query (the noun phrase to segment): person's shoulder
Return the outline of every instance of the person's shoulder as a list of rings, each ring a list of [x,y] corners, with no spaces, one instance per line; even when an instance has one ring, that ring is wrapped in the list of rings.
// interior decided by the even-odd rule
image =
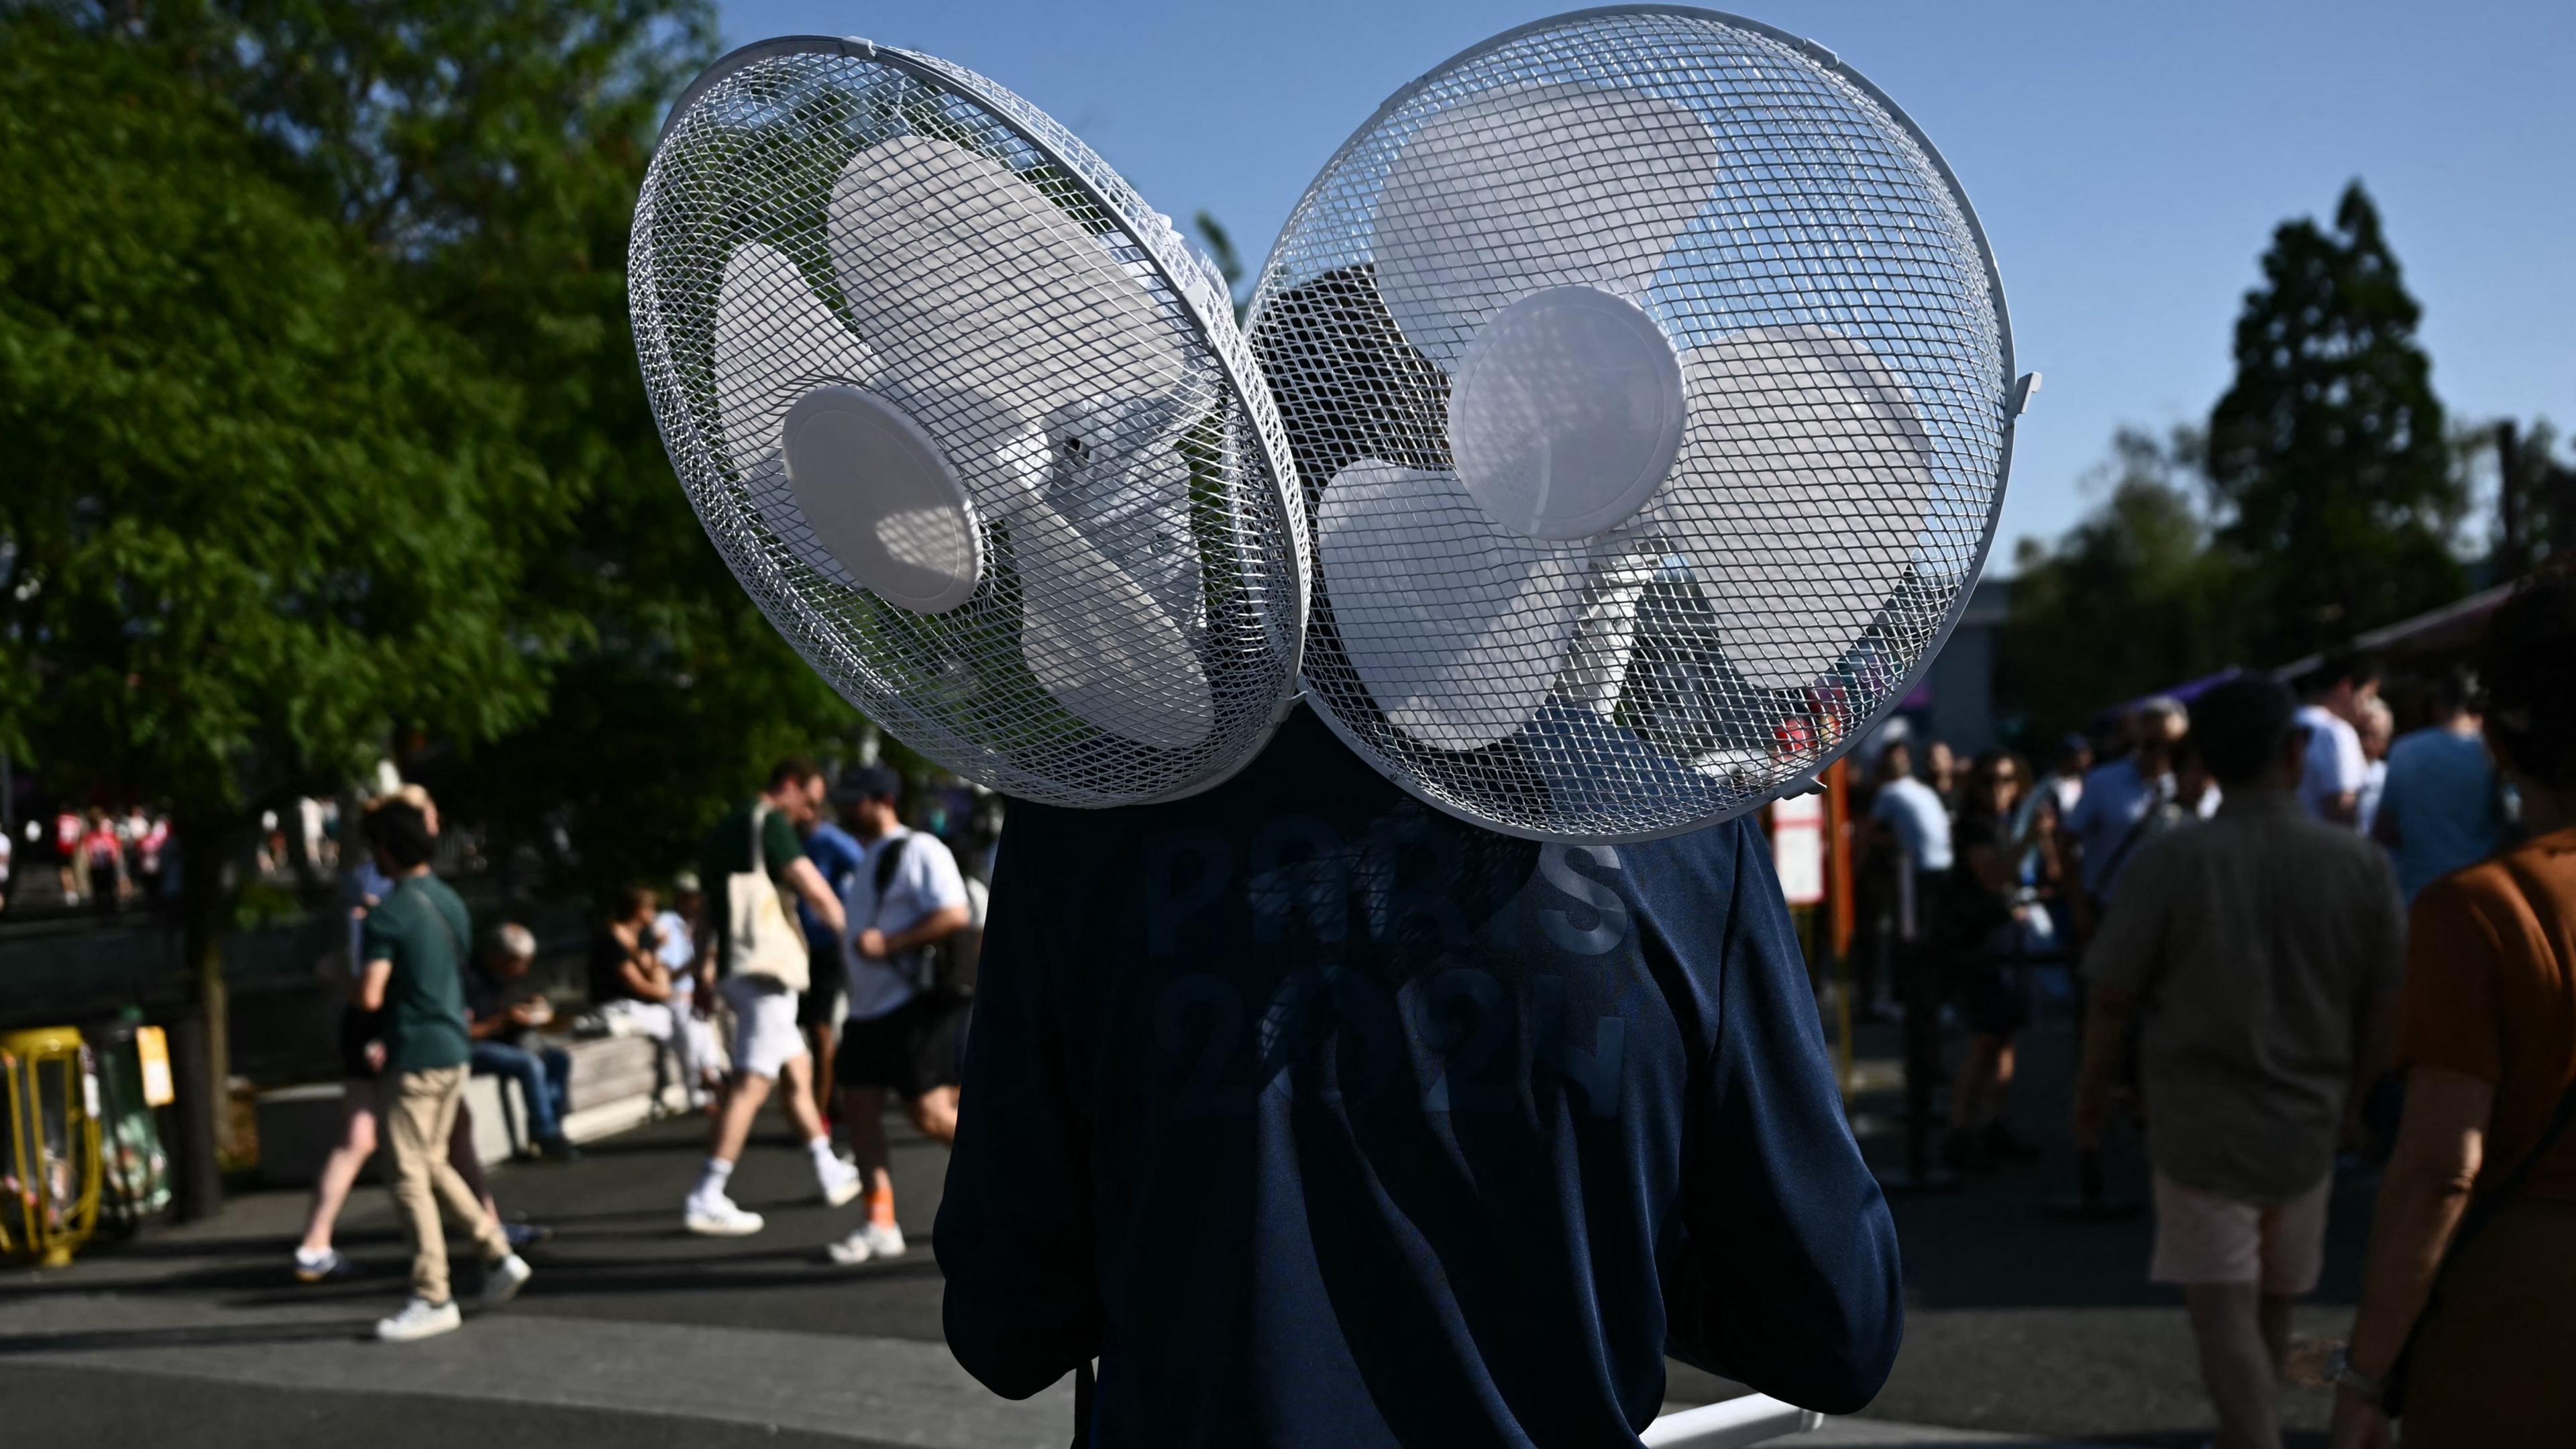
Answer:
[[[917,870],[933,869],[943,862],[953,869],[955,863],[954,853],[944,840],[928,831],[907,829],[898,839],[909,863]]]
[[[2576,894],[2576,839],[2564,833],[2527,840],[2434,880],[2417,899],[2473,910],[2492,919],[2529,909],[2527,882],[2560,882],[2563,889]]]
[[[2403,733],[2391,743],[2386,759],[2392,765],[2420,754],[2432,753],[2440,749],[2444,738],[2458,738],[2449,731],[2439,726],[2430,726]]]
[[[404,888],[405,883],[397,879],[387,883],[375,906],[370,908],[367,919],[372,923],[379,923],[386,929],[396,929],[418,920],[422,904],[420,893]]]

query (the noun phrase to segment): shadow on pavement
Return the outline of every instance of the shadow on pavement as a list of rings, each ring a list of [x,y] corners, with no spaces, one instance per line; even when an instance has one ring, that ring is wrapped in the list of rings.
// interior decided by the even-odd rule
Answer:
[[[141,1348],[216,1347],[372,1339],[375,1317],[300,1323],[131,1329],[0,1336],[0,1356]]]

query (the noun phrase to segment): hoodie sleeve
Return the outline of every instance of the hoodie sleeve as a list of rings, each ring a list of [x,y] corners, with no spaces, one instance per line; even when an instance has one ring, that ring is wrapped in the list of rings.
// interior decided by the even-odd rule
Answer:
[[[1046,862],[1054,812],[1017,804],[998,856],[961,1086],[959,1127],[934,1232],[934,1250],[945,1281],[943,1327],[954,1357],[977,1379],[1003,1398],[1022,1399],[1044,1389],[1099,1352],[1102,1316],[1095,1280],[1090,1157],[1065,1050],[1058,999],[1046,963],[1065,960],[1068,925],[1079,918],[1082,897],[1040,870],[1020,879],[1020,861]]]
[[[1876,1395],[1892,1367],[1903,1332],[1901,1272],[1892,1216],[1849,1131],[1796,935],[1757,829],[1741,832],[1715,996],[1713,1049],[1695,1078],[1684,1129],[1679,1262],[1668,1280],[1669,1350],[1672,1356],[1805,1408],[1831,1413],[1856,1412]]]

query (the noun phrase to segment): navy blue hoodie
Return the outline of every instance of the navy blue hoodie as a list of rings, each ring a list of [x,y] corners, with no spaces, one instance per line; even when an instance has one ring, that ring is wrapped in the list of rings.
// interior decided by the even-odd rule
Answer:
[[[1426,808],[1372,772],[1301,707],[1252,767],[1214,791],[1167,805],[1100,812],[1014,804],[1000,848],[955,1146],[935,1234],[949,1343],[962,1365],[1000,1395],[1025,1398],[1096,1355],[1095,1442],[1105,1446],[1632,1446],[1662,1401],[1666,1354],[1809,1408],[1846,1413],[1873,1398],[1895,1358],[1902,1318],[1894,1226],[1847,1130],[1796,941],[1758,828],[1748,821],[1639,846],[1539,845],[1472,828]]]

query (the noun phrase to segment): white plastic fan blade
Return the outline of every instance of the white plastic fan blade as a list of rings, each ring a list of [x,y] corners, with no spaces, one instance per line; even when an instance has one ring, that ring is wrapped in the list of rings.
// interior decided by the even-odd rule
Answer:
[[[799,559],[844,586],[858,586],[856,578],[817,540],[798,507],[788,481],[781,449],[781,428],[789,408],[809,390],[834,383],[870,386],[878,368],[871,350],[834,315],[787,256],[766,244],[750,243],[739,247],[726,261],[718,296],[712,343],[714,380],[724,445],[755,508]]]
[[[1090,234],[1025,180],[988,158],[930,136],[902,135],[853,155],[834,187],[828,234],[839,282],[858,328],[903,369],[897,383],[914,394],[983,397],[1032,423],[1067,405],[1168,396],[1184,382],[1184,361],[1150,294]],[[925,408],[921,420],[937,436],[944,427],[938,408]],[[966,439],[943,437],[952,455],[971,450]]]
[[[1321,578],[1343,646],[1361,680],[1391,723],[1425,746],[1453,750],[1479,749],[1510,737],[1535,715],[1562,669],[1583,601],[1583,549],[1537,543],[1495,526],[1452,474],[1402,468],[1365,458],[1340,472],[1321,495],[1315,519]]]
[[[1672,246],[1707,204],[1719,146],[1705,123],[1686,106],[1637,92],[1559,84],[1504,90],[1440,110],[1412,136],[1386,178],[1374,223],[1375,276],[1387,306],[1410,343],[1450,368],[1486,317],[1520,297],[1551,286],[1580,284],[1632,295],[1643,290]]]
[[[1164,607],[1048,502],[1030,498],[1011,514],[1012,541],[1022,590],[1021,647],[1027,665],[1050,694],[1070,712],[1104,731],[1157,748],[1183,749],[1203,742],[1215,727],[1214,701],[1206,676],[1185,634]]]
[[[1680,459],[1646,516],[1670,547],[1688,557],[1734,668],[1753,684],[1774,689],[1803,687],[1834,668],[1874,622],[1902,581],[1919,542],[1933,484],[1930,441],[1919,414],[1896,377],[1862,343],[1809,326],[1753,330],[1685,353],[1683,366],[1693,403]]]

